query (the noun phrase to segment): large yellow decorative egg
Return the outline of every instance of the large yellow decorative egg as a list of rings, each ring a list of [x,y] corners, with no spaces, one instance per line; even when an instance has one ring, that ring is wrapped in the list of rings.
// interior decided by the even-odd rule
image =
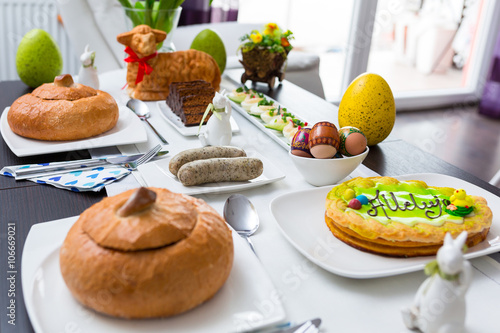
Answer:
[[[357,77],[349,86],[343,96],[339,106],[338,119],[340,127],[349,126],[356,127],[364,133],[367,139],[367,145],[372,146],[382,142],[391,132],[395,122],[396,112],[394,97],[388,83],[379,75],[371,73],[364,73]]]

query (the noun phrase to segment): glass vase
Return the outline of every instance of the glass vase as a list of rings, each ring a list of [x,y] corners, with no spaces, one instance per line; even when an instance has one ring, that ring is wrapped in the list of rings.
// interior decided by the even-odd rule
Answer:
[[[137,25],[145,24],[154,29],[164,31],[167,35],[166,39],[162,42],[157,44],[158,52],[172,52],[176,51],[175,45],[173,43],[173,36],[178,24],[182,9],[182,7],[177,7],[179,8],[166,10],[154,9],[150,9],[124,8],[126,17],[126,24],[128,31],[133,29]]]

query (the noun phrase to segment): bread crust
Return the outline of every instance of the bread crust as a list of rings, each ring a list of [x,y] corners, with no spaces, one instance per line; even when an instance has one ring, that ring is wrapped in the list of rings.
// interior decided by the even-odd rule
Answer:
[[[220,215],[202,200],[179,194],[173,194],[186,204],[181,207],[197,217],[190,233],[175,243],[151,249],[126,251],[113,249],[99,245],[84,229],[88,219],[98,217],[83,213],[68,233],[60,252],[60,265],[63,278],[75,298],[84,305],[103,313],[114,316],[129,318],[146,318],[171,316],[191,309],[211,298],[222,286],[228,277],[231,270],[233,259],[233,245],[231,232]],[[122,202],[124,197],[132,195],[130,190],[123,195],[107,198],[92,207],[87,211],[99,210],[103,206],[115,207],[118,202]],[[134,225],[148,224],[147,213],[141,213],[135,222],[126,226],[119,232],[123,235],[134,234]],[[172,197],[172,193],[165,189],[152,188],[163,201]],[[118,219],[111,211],[107,210],[100,218]],[[155,224],[159,221],[148,221]]]
[[[8,112],[7,121],[12,131],[21,136],[33,139],[52,141],[77,140],[92,137],[103,133],[113,128],[117,123],[119,116],[118,106],[113,98],[108,93],[78,84],[71,87],[58,87],[51,84],[44,84],[30,93],[23,95],[12,104]]]
[[[204,80],[211,84],[215,91],[219,91],[221,80],[221,74],[218,66],[213,57],[206,53],[198,50],[192,49],[188,50],[164,53],[160,53],[154,58],[147,62],[154,70],[148,75],[144,75],[143,81],[137,84],[135,83],[140,66],[136,63],[129,63],[127,66],[127,92],[131,97],[145,101],[164,100],[168,97],[170,90],[170,83],[177,82]]]
[[[486,198],[470,195],[474,202],[474,216],[465,216],[462,224],[446,221],[440,227],[425,223],[417,223],[412,226],[402,223],[394,219],[385,224],[371,218],[366,218],[348,208],[348,202],[342,198],[342,194],[348,188],[358,187],[363,188],[373,187],[377,184],[390,184],[395,185],[400,183],[397,179],[389,177],[371,177],[369,178],[356,178],[343,183],[335,187],[327,196],[326,205],[325,220],[329,228],[336,237],[350,245],[369,252],[404,257],[435,254],[443,242],[445,234],[449,231],[454,238],[463,231],[468,231],[468,246],[474,246],[485,239],[492,222],[492,211],[487,205]],[[425,182],[413,180],[407,182],[413,182],[424,188],[437,189],[446,193],[453,193],[453,189],[428,186]]]

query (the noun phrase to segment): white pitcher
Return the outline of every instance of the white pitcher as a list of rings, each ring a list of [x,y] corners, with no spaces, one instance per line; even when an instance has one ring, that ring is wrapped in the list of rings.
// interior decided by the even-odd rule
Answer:
[[[205,131],[199,134],[199,138],[203,146],[211,145],[212,146],[222,146],[230,144],[232,137],[232,131],[230,121],[232,110],[229,100],[225,95],[223,90],[222,94],[216,92],[214,97],[212,110],[213,114],[208,121],[205,127]]]
[[[86,45],[84,52],[81,56],[80,59],[82,66],[80,69],[78,77],[78,83],[91,87],[95,89],[99,89],[99,82],[97,70],[95,66],[94,68],[95,51],[89,51],[89,45]]]

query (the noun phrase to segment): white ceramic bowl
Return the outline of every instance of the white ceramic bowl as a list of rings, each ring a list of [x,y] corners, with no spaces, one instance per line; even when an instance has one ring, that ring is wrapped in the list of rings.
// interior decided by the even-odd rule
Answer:
[[[335,184],[346,177],[358,167],[363,161],[369,152],[369,148],[366,146],[366,150],[362,153],[356,156],[331,159],[321,159],[301,157],[294,155],[289,152],[290,157],[293,163],[308,183],[315,186],[322,186]]]

